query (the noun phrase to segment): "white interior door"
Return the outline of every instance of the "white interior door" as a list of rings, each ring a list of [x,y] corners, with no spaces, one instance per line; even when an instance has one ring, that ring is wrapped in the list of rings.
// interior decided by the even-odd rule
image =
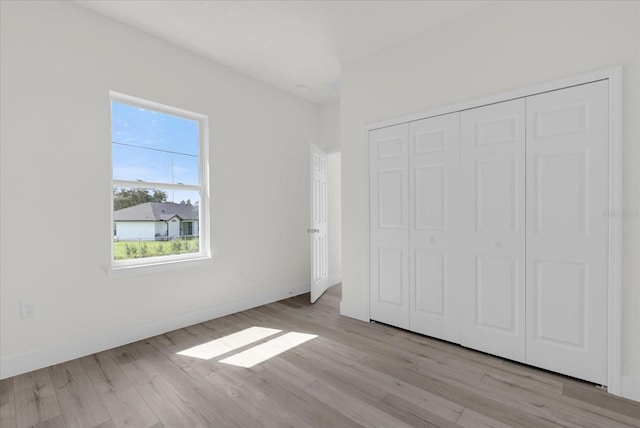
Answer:
[[[459,210],[460,113],[447,114],[410,123],[409,132],[409,212],[410,235],[410,330],[457,343],[460,343],[460,313],[457,306],[460,265],[457,244],[457,233]]]
[[[409,260],[408,229],[409,225],[408,182],[408,124],[401,124],[395,126],[369,131],[370,235],[370,319],[409,329]]]
[[[601,384],[607,384],[608,219],[604,214],[608,208],[608,81],[600,81],[527,98],[527,363]]]
[[[462,319],[461,344],[473,348],[518,361],[525,361],[525,122],[525,99],[518,99],[461,112],[461,176],[462,214],[460,223],[462,263],[461,315]]]
[[[311,144],[311,166],[312,170],[311,179],[311,226],[308,230],[311,238],[311,282],[310,293],[311,303],[315,302],[324,292],[329,287],[328,274],[329,270],[328,263],[328,211],[327,207],[328,203],[327,186],[328,179],[327,157],[326,153],[316,146]]]

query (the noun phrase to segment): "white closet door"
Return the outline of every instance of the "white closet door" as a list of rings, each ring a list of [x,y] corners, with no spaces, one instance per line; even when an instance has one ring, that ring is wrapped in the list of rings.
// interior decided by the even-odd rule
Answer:
[[[456,298],[457,294],[454,288],[459,282],[457,275],[460,270],[457,249],[457,217],[459,213],[459,157],[460,153],[459,112],[412,122],[409,128],[409,181],[410,269],[410,330],[460,344],[460,324]]]
[[[608,219],[604,214],[608,207],[608,81],[602,81],[529,97],[527,103],[527,363],[601,384],[607,384],[607,339]]]
[[[409,259],[408,230],[409,226],[408,181],[408,123],[369,131],[370,189],[370,311],[371,319],[407,329],[409,328]]]
[[[524,361],[525,357],[525,112],[524,98],[464,111],[461,116],[461,182],[462,207],[460,244],[462,255],[462,267],[461,314],[462,318],[461,339],[462,345],[518,361]]]

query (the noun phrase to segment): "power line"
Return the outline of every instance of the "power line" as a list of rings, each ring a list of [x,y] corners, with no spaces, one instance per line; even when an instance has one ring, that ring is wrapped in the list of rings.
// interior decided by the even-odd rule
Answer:
[[[186,156],[197,158],[199,156],[197,155],[196,155],[185,153],[178,152],[147,147],[143,147],[131,144],[124,143],[112,141],[112,144],[135,148],[160,152],[172,154],[174,154]]]

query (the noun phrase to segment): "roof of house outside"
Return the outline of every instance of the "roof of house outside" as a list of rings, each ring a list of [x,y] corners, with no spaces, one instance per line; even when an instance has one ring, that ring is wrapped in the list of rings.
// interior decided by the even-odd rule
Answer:
[[[148,202],[114,211],[114,221],[166,221],[176,216],[183,220],[199,220],[199,207],[195,205],[168,203]]]

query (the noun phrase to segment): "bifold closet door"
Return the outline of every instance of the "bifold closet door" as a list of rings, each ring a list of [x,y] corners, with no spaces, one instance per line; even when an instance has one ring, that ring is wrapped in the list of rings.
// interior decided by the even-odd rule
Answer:
[[[519,361],[525,361],[525,99],[518,99],[468,110],[461,113],[461,219],[460,224],[461,274],[461,345]]]
[[[534,96],[527,99],[527,363],[601,384],[607,384],[608,218],[605,214],[608,209],[608,81],[601,81]]]
[[[457,249],[457,216],[461,213],[458,205],[459,195],[459,157],[460,153],[459,112],[412,122],[409,127],[409,185],[410,305],[410,330],[456,343],[460,343],[460,325],[455,286],[460,283],[457,277],[460,271]]]
[[[370,319],[409,329],[409,250],[408,237],[409,233],[408,172],[408,123],[369,131],[370,240]]]

